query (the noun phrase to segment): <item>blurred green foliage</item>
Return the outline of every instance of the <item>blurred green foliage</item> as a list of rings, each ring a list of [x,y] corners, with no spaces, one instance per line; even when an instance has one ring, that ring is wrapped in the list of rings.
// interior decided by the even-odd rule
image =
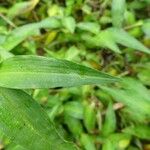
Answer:
[[[80,149],[87,150],[150,150],[150,49],[150,0],[50,0],[32,0],[28,1],[18,0],[0,0],[0,57],[1,61],[6,59],[15,55],[36,55],[59,58],[68,60],[88,66],[107,73],[114,76],[122,78],[122,82],[111,85],[102,85],[92,86],[86,85],[81,87],[44,89],[25,90],[44,108],[52,122],[54,123],[60,135],[68,141],[73,141]],[[11,142],[0,130],[0,150],[4,148],[10,150],[18,150],[23,149]]]

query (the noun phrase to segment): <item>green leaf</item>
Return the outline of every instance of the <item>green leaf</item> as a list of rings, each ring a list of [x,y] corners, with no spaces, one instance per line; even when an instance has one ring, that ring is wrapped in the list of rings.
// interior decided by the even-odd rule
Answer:
[[[116,150],[114,145],[113,144],[110,140],[106,140],[103,145],[102,148],[102,150]]]
[[[127,150],[139,150],[139,148],[131,146],[129,146]]]
[[[149,19],[145,20],[145,21],[142,27],[143,32],[147,35],[146,36],[150,38],[150,19]]]
[[[115,131],[116,127],[116,119],[115,112],[114,112],[112,103],[110,103],[106,112],[105,121],[102,127],[102,134],[105,136],[107,136]]]
[[[81,22],[77,24],[77,27],[82,30],[90,32],[96,34],[100,31],[100,25],[98,23],[94,22]]]
[[[150,0],[142,0],[144,1],[148,4],[150,4]]]
[[[70,131],[74,136],[74,137],[78,139],[83,131],[83,127],[80,120],[72,117],[66,114],[65,115],[64,120],[65,124],[69,127],[68,128]]]
[[[48,58],[36,56],[16,56],[3,61],[0,65],[0,86],[2,87],[6,87],[19,89],[40,88],[66,87],[77,86],[88,84],[97,84],[108,83],[112,82],[119,81],[119,79],[93,69],[64,60],[61,60],[52,58]]]
[[[124,150],[130,143],[131,136],[127,134],[123,133],[114,133],[116,134],[112,134],[107,138],[106,139],[103,145],[103,149],[101,150]]]
[[[75,118],[79,119],[83,119],[83,107],[81,103],[76,101],[71,101],[73,102],[67,102],[64,106],[64,110],[66,114]]]
[[[32,1],[23,2],[15,3],[8,11],[7,16],[12,19],[16,16],[29,12],[33,9],[34,9],[34,8],[37,4],[39,1],[40,0],[30,0]]]
[[[86,41],[88,45],[92,46],[101,47],[108,48],[117,53],[120,53],[120,50],[116,43],[114,41],[112,35],[108,30],[104,30],[102,31],[95,36],[94,37],[89,35],[84,35],[84,34],[81,36],[82,40]]]
[[[0,49],[0,61],[2,61],[2,60],[15,56],[13,54],[7,51],[1,49],[1,46]]]
[[[88,134],[83,134],[82,133],[81,138],[80,140],[85,149],[86,150],[96,150],[96,148],[92,139]]]
[[[109,28],[109,29],[104,30],[99,33],[95,36],[94,37],[89,35],[83,35],[81,36],[82,40],[86,41],[90,45],[100,47],[108,48],[117,53],[120,53],[120,49],[119,49],[117,44],[120,44],[127,47],[143,52],[150,54],[150,50],[146,47],[140,42],[136,39],[130,35],[125,31],[122,29],[113,28]]]
[[[128,110],[127,113],[129,113],[127,117],[132,119],[137,122],[146,122],[150,120],[150,98],[149,100],[150,95],[149,91],[138,81],[134,79],[128,78],[124,78],[126,79],[122,80],[122,88],[124,89],[115,88],[103,87],[101,88],[113,97],[115,101],[122,102],[125,106],[126,110]]]
[[[150,127],[145,125],[136,125],[132,127],[128,127],[123,130],[124,132],[135,136],[141,139],[143,139],[150,140]]]
[[[48,150],[52,149],[61,150],[74,150],[76,149],[73,144],[64,141],[58,134],[58,133],[55,128],[49,120],[48,116],[47,115],[43,110],[29,95],[24,92],[20,90],[16,90],[10,89],[0,88],[0,130],[2,130],[7,137],[9,137],[12,142],[17,144],[29,150],[35,149],[42,150]]]
[[[10,32],[6,37],[5,41],[1,44],[1,47],[5,50],[9,51],[11,50],[26,39],[31,36],[39,35],[39,29],[44,28],[57,28],[61,26],[60,23],[60,22],[57,18],[51,17],[52,18],[47,18],[41,21],[36,23],[32,23],[28,24],[18,27]]]
[[[138,77],[142,82],[143,83],[146,85],[150,85],[150,70],[146,69],[148,70],[145,69],[145,70],[140,71],[137,76],[138,76]]]
[[[134,68],[137,72],[138,73],[137,76],[141,81],[142,83],[146,85],[150,85],[150,63],[148,62],[146,63],[140,63],[134,66]]]
[[[74,58],[77,58],[80,53],[79,49],[77,47],[73,46],[71,47],[66,51],[65,55],[65,59],[71,61],[76,59]]]
[[[65,28],[69,30],[68,31],[72,32],[70,33],[74,33],[74,32],[76,25],[75,19],[72,17],[64,17],[66,18],[62,18],[62,23]]]
[[[95,103],[94,102],[90,104],[86,103],[85,102],[84,108],[84,112],[83,113],[84,117],[83,121],[86,128],[88,132],[92,133],[94,131],[96,124],[96,114]]]
[[[123,19],[124,21],[124,16],[126,5],[126,4],[125,0],[113,0],[112,3],[112,12],[111,10],[112,18],[112,22],[114,27],[118,27],[118,28],[122,27]]]
[[[146,47],[139,41],[130,35],[125,31],[122,29],[112,28],[111,27],[110,32],[112,35],[115,42],[127,47],[143,52],[148,53],[146,54],[150,54],[150,50]]]
[[[127,147],[130,143],[131,137],[129,134],[123,133],[114,133],[116,134],[111,134],[108,138],[111,142],[113,146],[114,148],[115,146],[115,150],[119,150],[122,149],[120,150],[127,148]]]

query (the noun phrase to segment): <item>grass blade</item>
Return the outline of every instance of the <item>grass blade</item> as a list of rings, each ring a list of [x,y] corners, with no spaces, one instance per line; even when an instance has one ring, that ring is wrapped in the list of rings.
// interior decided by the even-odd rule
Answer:
[[[119,80],[119,79],[93,69],[64,60],[34,56],[17,56],[8,59],[2,62],[0,66],[0,86],[2,87],[6,87],[18,89],[42,88],[66,87],[77,86],[88,84],[96,84],[109,83],[114,82]]]

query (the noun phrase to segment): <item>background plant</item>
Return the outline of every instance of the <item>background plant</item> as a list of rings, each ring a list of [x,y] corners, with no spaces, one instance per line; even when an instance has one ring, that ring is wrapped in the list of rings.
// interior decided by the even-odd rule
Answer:
[[[1,61],[0,68],[0,149],[20,150],[31,149],[48,150],[52,149],[61,150],[81,149],[90,150],[146,150],[150,149],[150,93],[149,89],[150,83],[150,43],[150,0],[58,0],[54,1],[44,0],[32,0],[28,1],[18,0],[1,0],[0,5],[0,57]]]

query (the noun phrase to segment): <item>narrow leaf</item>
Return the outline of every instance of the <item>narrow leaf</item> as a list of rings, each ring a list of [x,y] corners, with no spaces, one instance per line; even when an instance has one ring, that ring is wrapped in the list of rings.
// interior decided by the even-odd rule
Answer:
[[[125,9],[126,5],[125,0],[113,0],[112,3],[112,13],[111,11],[112,17],[112,22],[114,27],[118,27],[118,28],[122,27],[122,25],[124,18]]]
[[[38,4],[39,0],[32,0],[30,1],[17,3],[17,1],[8,11],[8,12],[7,16],[12,19],[16,16],[20,16],[18,15],[23,14],[29,12],[33,9],[34,9],[34,7]]]
[[[100,47],[108,48],[117,53],[120,53],[120,49],[119,49],[117,44],[121,44],[122,45],[139,51],[144,52],[148,54],[150,54],[150,50],[146,47],[139,41],[130,35],[125,31],[122,29],[113,28],[109,28],[109,29],[104,30],[99,33],[95,36],[94,37],[89,35],[84,35],[84,34],[81,36],[82,40],[86,41],[88,44],[93,46]]]
[[[104,73],[102,73],[96,70],[70,62],[65,60],[61,60],[52,58],[48,58],[35,56],[16,56],[3,61],[0,66],[0,86],[2,87],[6,87],[19,89],[40,88],[66,87],[77,86],[88,84],[95,84],[108,83],[116,81],[118,81],[118,78],[113,77]]]
[[[8,12],[7,16],[12,19],[16,16],[21,15],[19,14],[23,14],[29,12],[33,9],[34,9],[34,8],[37,4],[39,1],[40,0],[30,0],[32,1],[23,2],[15,3],[8,11]]]
[[[141,139],[143,139],[150,140],[150,127],[145,125],[135,125],[137,126],[129,127],[128,127],[123,130],[124,132],[135,136]]]
[[[114,41],[112,36],[107,30],[103,30],[105,31],[102,31],[95,36],[94,37],[86,34],[84,36],[84,33],[81,37],[83,41],[84,40],[88,45],[95,47],[93,46],[100,47],[108,48],[117,53],[120,53],[120,50],[117,45]]]
[[[47,18],[41,21],[36,23],[32,23],[18,27],[10,32],[6,37],[5,41],[1,44],[1,47],[6,50],[9,51],[13,49],[13,48],[22,42],[27,38],[31,36],[39,35],[39,29],[44,28],[58,28],[60,25],[60,23],[58,19],[51,17],[52,18]]]
[[[129,111],[126,111],[130,114],[128,114],[128,118],[132,118],[134,120],[138,122],[146,122],[150,120],[150,98],[149,100],[150,95],[149,92],[140,82],[130,78],[128,78],[123,80],[122,85],[123,89],[116,88],[102,87],[102,89],[112,96],[116,101],[121,102],[125,105],[125,108]]]
[[[88,132],[92,133],[94,131],[96,123],[96,114],[95,105],[96,104],[92,103],[91,104],[85,103],[84,108],[84,114],[83,112],[84,117],[83,121],[86,128]]]
[[[113,109],[112,103],[110,103],[106,112],[105,121],[102,127],[102,134],[105,136],[107,136],[115,131],[116,127],[116,118],[115,113]]]
[[[136,50],[150,54],[150,50],[146,47],[139,41],[130,35],[125,31],[122,29],[112,28],[111,27],[110,32],[112,35],[115,42],[116,40],[116,43],[118,43],[127,47],[132,48]]]

